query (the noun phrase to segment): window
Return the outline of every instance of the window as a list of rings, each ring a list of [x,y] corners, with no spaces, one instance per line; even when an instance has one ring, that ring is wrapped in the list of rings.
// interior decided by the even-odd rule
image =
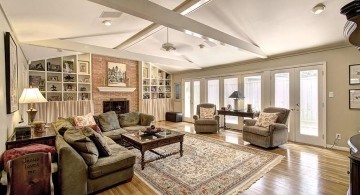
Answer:
[[[246,109],[247,104],[252,104],[252,109],[255,111],[261,111],[261,76],[248,76],[244,77],[244,93],[245,99],[244,108]]]
[[[196,114],[197,112],[196,113],[197,105],[201,104],[200,103],[200,81],[193,81],[193,113]]]
[[[186,115],[183,117],[191,117],[191,109],[190,111],[191,103],[191,87],[190,82],[185,82],[184,87],[184,92],[185,90],[184,96],[185,110],[184,114]]]
[[[234,99],[229,97],[234,91],[238,91],[238,78],[226,78],[228,79],[224,79],[224,106],[231,105],[232,109],[234,109]],[[227,123],[238,124],[238,117],[236,116],[226,116],[226,121]]]

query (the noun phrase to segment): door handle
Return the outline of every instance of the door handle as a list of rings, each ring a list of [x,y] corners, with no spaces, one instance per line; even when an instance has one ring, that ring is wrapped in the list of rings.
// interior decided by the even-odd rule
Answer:
[[[300,104],[298,103],[297,102],[296,106],[300,107]]]

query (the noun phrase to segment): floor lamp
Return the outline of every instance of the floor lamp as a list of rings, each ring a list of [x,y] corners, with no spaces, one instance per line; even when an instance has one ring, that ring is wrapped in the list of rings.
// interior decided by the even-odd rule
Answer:
[[[20,103],[26,104],[24,103],[30,104],[30,108],[31,109],[27,110],[28,116],[28,123],[31,124],[32,124],[35,118],[37,111],[37,110],[33,108],[34,103],[40,103],[47,102],[47,101],[41,93],[38,88],[24,88],[24,89],[21,96],[19,100],[19,104]]]
[[[238,111],[242,108],[239,108],[239,100],[241,101],[245,98],[243,94],[239,91],[235,91],[228,97],[230,98],[234,98],[234,111]]]

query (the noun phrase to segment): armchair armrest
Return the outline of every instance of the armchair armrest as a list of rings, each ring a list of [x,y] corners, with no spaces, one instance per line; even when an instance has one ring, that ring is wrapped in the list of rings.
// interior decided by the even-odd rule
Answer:
[[[254,126],[255,125],[257,120],[255,119],[244,119],[244,121],[243,121],[246,126]]]
[[[285,124],[275,123],[274,123],[270,125],[269,128],[271,132],[276,131],[283,130],[287,130],[288,128]]]
[[[193,118],[195,121],[199,119],[199,115],[193,115]]]

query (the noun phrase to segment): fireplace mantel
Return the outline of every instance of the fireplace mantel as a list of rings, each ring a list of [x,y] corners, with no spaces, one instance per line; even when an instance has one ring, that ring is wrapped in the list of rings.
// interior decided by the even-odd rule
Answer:
[[[101,92],[124,92],[129,93],[134,92],[136,88],[124,87],[98,87],[98,90]]]

